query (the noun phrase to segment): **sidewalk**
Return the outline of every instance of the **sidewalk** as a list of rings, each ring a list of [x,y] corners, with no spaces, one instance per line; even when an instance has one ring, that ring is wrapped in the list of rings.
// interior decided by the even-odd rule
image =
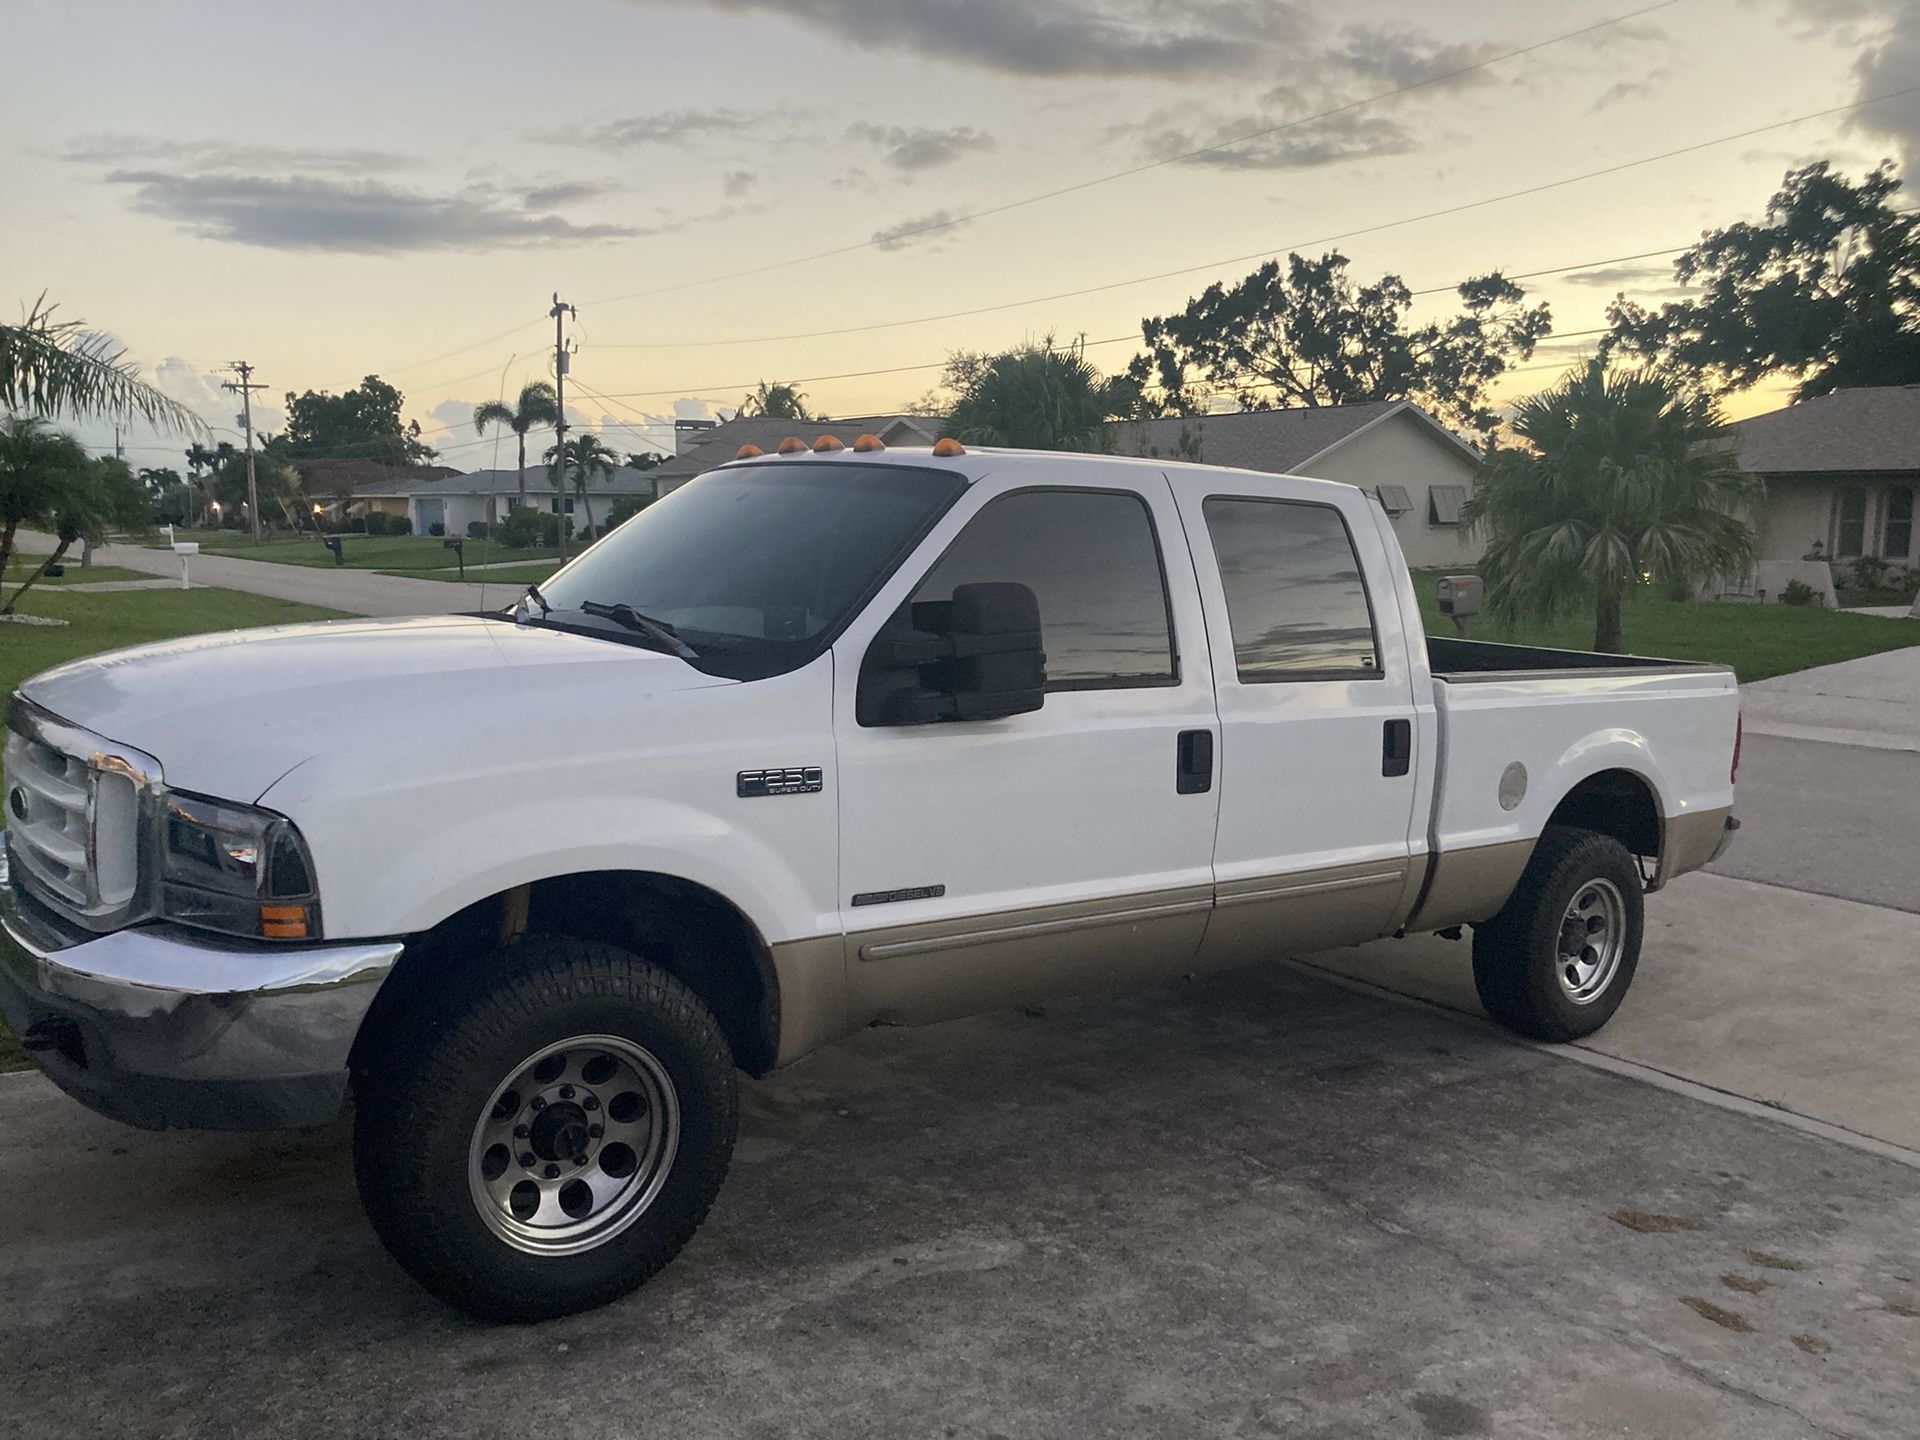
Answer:
[[[1780,676],[1742,687],[1744,725],[1748,732],[1791,739],[1920,752],[1920,647],[1912,647]]]
[[[347,568],[315,568],[265,562],[203,552],[190,558],[190,574],[192,586],[230,589],[368,616],[431,614],[506,608],[524,592],[525,585],[452,582],[409,578]],[[94,550],[95,561],[177,581],[181,562],[173,553],[129,545],[106,545]],[[55,546],[50,536],[21,532],[18,546],[23,553],[49,553]]]

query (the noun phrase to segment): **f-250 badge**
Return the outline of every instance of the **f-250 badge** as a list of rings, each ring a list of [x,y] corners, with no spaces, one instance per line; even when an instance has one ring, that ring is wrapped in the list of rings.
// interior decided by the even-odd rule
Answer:
[[[736,794],[742,798],[756,798],[820,792],[823,788],[823,774],[821,766],[795,767],[746,770],[737,773]]]

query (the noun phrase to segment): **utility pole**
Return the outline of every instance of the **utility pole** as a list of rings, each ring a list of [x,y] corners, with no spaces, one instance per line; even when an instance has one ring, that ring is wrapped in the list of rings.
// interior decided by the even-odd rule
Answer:
[[[250,394],[253,390],[269,388],[264,382],[252,382],[251,377],[253,368],[249,362],[239,361],[231,363],[230,368],[240,377],[238,382],[222,382],[223,388],[240,394],[243,401],[242,419],[245,437],[247,472],[248,505],[253,536],[257,543],[262,537],[260,514],[257,491],[253,429],[251,422]]]
[[[557,527],[560,558],[564,562],[568,553],[566,508],[566,465],[564,451],[564,438],[567,427],[565,416],[565,379],[568,369],[568,355],[565,345],[563,327],[565,317],[572,314],[577,320],[577,308],[562,302],[555,291],[550,313],[555,322],[556,429]]]

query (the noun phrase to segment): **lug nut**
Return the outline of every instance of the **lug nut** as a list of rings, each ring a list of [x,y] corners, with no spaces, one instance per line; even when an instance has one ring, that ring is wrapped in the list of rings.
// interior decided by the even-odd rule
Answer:
[[[589,1134],[592,1139],[600,1139],[604,1133],[603,1126],[597,1124],[589,1126]]]
[[[561,1086],[558,1093],[561,1099],[566,1100],[573,1100],[575,1093],[574,1087],[570,1084],[566,1084]]]
[[[525,1152],[519,1158],[523,1167],[530,1169],[534,1167],[537,1162],[537,1158],[532,1152]]]
[[[584,1154],[576,1156],[573,1163],[577,1167],[584,1167],[588,1162],[588,1157]]]
[[[536,1096],[530,1103],[530,1108],[537,1112],[545,1109],[547,1101],[542,1097]]]
[[[550,1164],[546,1166],[545,1177],[549,1179],[558,1178],[561,1172],[558,1164]]]
[[[526,1139],[530,1134],[530,1128],[524,1124],[520,1124],[515,1127],[513,1133],[516,1138]]]
[[[589,1093],[584,1096],[582,1103],[583,1108],[589,1112],[598,1110],[600,1103],[594,1094]]]

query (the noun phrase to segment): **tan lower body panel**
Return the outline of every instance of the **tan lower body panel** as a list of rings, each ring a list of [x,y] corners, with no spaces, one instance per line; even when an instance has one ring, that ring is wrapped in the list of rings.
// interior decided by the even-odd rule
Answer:
[[[837,934],[776,943],[769,947],[779,991],[779,1037],[775,1066],[783,1066],[822,1046],[844,1037],[856,1027],[850,1022],[847,983],[847,947],[845,937]]]
[[[1213,901],[1210,887],[1201,886],[864,931],[851,935],[850,998],[854,1023],[925,1024],[995,1009],[1012,1003],[1079,991],[1107,989],[1191,969]]]
[[[1405,923],[1406,930],[1420,932],[1489,919],[1500,911],[1517,885],[1537,843],[1532,838],[1498,844],[1443,851],[1434,859],[1431,880],[1416,912]]]
[[[1386,931],[1400,902],[1409,866],[1405,859],[1335,867],[1277,877],[1261,877],[1220,884],[1197,961],[1197,968],[1223,968],[1369,940]]]
[[[1678,876],[1701,868],[1712,860],[1725,839],[1726,823],[1731,814],[1731,806],[1717,809],[1693,812],[1665,819],[1663,826],[1663,840],[1655,887],[1659,888]]]

